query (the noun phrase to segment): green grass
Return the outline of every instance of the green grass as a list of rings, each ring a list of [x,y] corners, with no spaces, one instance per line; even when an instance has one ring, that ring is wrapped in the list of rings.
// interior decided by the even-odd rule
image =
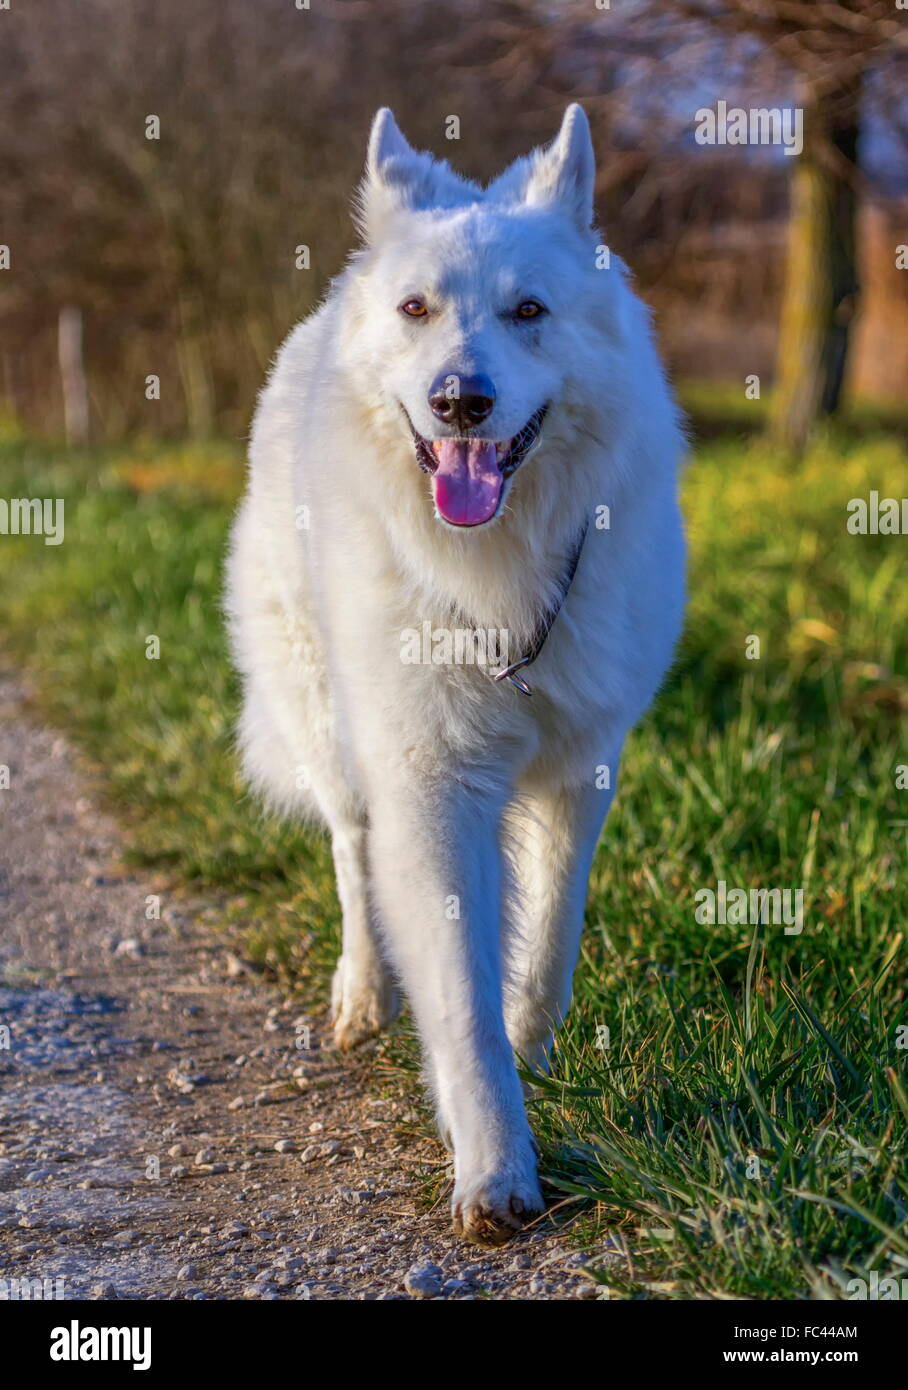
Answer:
[[[582,1236],[608,1228],[625,1255],[602,1275],[615,1297],[837,1298],[846,1280],[876,1270],[908,1276],[905,1165],[905,985],[901,932],[908,915],[908,792],[896,786],[896,767],[908,763],[908,596],[905,537],[851,537],[845,530],[845,502],[876,487],[883,495],[908,496],[908,454],[896,433],[849,430],[822,440],[797,470],[776,460],[757,442],[719,437],[700,446],[684,485],[692,553],[688,630],[673,675],[626,750],[619,794],[594,866],[575,1006],[533,1107],[547,1181]],[[326,844],[262,816],[237,782],[230,733],[237,691],[226,662],[219,607],[221,554],[231,503],[242,479],[239,452],[229,446],[72,458],[13,440],[0,451],[0,496],[65,496],[67,541],[55,549],[34,538],[0,537],[0,623],[6,644],[32,674],[48,715],[71,730],[97,764],[131,832],[132,858],[211,891],[247,932],[251,952],[314,997],[322,997],[339,921]],[[804,889],[804,930],[697,923],[694,894],[723,879],[731,886]],[[413,1066],[413,1041],[404,1033],[392,1053]],[[160,637],[160,660],[146,659],[148,636]],[[747,658],[750,637],[760,638],[760,659]]]

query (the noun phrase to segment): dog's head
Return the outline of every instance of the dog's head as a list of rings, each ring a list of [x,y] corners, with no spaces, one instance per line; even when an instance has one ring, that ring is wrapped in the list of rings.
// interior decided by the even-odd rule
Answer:
[[[448,527],[482,527],[500,514],[513,480],[534,454],[545,455],[546,439],[563,429],[579,374],[586,374],[585,391],[591,393],[590,364],[602,335],[602,249],[593,230],[594,158],[588,123],[580,106],[571,105],[552,144],[519,160],[485,190],[459,177],[447,165],[409,147],[389,110],[380,110],[373,124],[358,213],[366,248],[357,255],[353,269],[355,332],[344,335],[347,362],[366,407],[405,435],[413,464],[429,475],[437,518]]]

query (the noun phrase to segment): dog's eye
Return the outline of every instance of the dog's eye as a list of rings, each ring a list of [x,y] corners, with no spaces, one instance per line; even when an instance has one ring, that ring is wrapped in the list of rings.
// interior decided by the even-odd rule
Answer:
[[[416,297],[412,297],[399,306],[401,312],[409,317],[420,318],[427,316],[428,311],[424,301]]]
[[[543,305],[534,300],[528,300],[521,303],[517,308],[515,312],[516,319],[524,320],[532,319],[538,317],[546,312]]]

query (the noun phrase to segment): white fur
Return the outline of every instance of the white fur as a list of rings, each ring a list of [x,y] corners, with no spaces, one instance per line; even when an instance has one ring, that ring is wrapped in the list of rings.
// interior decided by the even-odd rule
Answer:
[[[331,833],[344,921],[342,955],[333,990],[338,1045],[350,1046],[389,1021],[399,979],[416,1016],[443,1132],[454,1150],[454,1228],[475,1240],[498,1241],[541,1205],[535,1155],[512,1051],[543,1065],[552,1030],[568,1008],[591,858],[613,793],[597,789],[597,768],[609,766],[613,790],[624,736],[647,707],[667,669],[682,621],[684,549],[675,482],[684,443],[644,310],[614,255],[609,269],[598,269],[592,218],[593,156],[585,115],[573,105],[554,144],[519,161],[485,191],[408,146],[387,110],[375,119],[359,210],[364,242],[315,314],[291,332],[261,396],[252,433],[248,490],[234,525],[227,599],[235,658],[245,681],[240,741],[247,777],[288,814],[320,817]],[[492,522],[473,528],[452,527],[436,516],[401,405],[423,437],[439,435],[426,395],[438,371],[484,371],[496,382],[497,400],[482,437],[509,440],[544,402],[551,403],[538,445],[506,486],[504,506]],[[402,664],[401,630],[458,622],[508,630],[513,660],[557,597],[575,539],[592,520],[576,576],[538,662],[527,670],[531,700],[478,666]],[[517,325],[507,312],[529,296],[550,310],[539,322]],[[397,306],[416,293],[431,305],[427,320],[407,319]],[[602,505],[610,507],[610,530],[595,526]]]

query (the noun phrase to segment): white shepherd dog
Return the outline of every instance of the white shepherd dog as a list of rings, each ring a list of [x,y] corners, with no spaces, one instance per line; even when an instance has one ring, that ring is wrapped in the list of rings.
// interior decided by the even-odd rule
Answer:
[[[393,1018],[399,981],[416,1018],[443,1136],[454,1152],[453,1230],[479,1243],[498,1244],[542,1207],[536,1156],[513,1054],[544,1067],[552,1034],[569,1005],[592,855],[611,801],[624,736],[649,705],[672,658],[684,611],[684,543],[676,493],[683,437],[644,309],[593,227],[594,157],[585,113],[572,104],[552,145],[519,160],[485,190],[408,145],[387,109],[374,118],[359,208],[363,242],[317,312],[290,333],[261,396],[252,432],[250,482],[233,531],[227,592],[233,647],[245,694],[239,737],[246,774],[270,802],[292,816],[317,817],[330,831],[343,919],[343,948],[332,991],[335,1042],[348,1049]],[[490,666],[440,638],[465,630],[499,633],[507,656]],[[431,651],[414,656],[414,634],[431,634]]]

